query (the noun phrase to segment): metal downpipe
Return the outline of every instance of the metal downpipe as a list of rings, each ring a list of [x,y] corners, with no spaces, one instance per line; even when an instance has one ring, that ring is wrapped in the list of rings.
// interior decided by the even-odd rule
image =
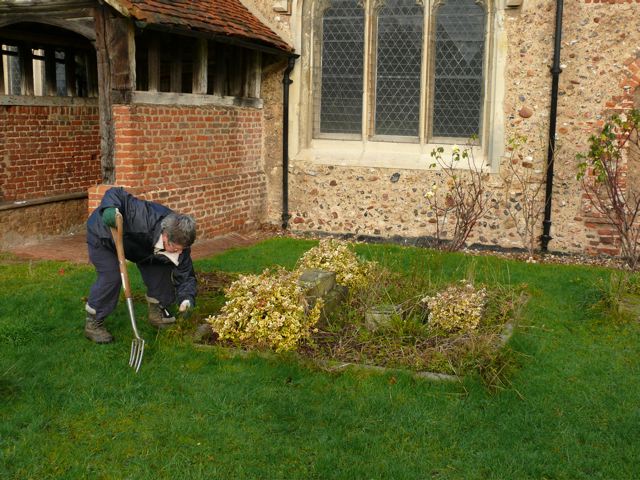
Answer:
[[[543,226],[543,233],[541,236],[541,248],[542,252],[547,252],[549,242],[552,238],[550,235],[551,224],[552,200],[554,169],[554,160],[557,114],[558,93],[559,83],[559,76],[562,71],[560,67],[560,61],[562,26],[563,0],[556,0],[556,12],[555,35],[553,64],[551,68],[552,76],[552,82],[549,131],[547,158],[546,185],[545,192],[545,204]]]
[[[283,74],[283,114],[282,157],[282,229],[285,230],[288,228],[288,224],[290,217],[288,199],[288,179],[289,157],[288,147],[289,127],[289,87],[293,82],[290,78],[291,71],[293,70],[298,55],[293,55],[288,58],[286,67]]]

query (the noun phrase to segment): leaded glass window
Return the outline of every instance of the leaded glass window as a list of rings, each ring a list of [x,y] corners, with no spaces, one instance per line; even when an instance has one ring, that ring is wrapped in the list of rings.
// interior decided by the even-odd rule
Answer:
[[[490,0],[316,0],[313,18],[314,32],[314,134],[321,138],[352,138],[356,135],[379,141],[397,141],[399,136],[425,144],[433,140],[454,143],[472,136],[481,137],[484,98],[487,31]]]
[[[483,7],[477,4],[475,0],[449,0],[437,9],[436,17],[435,64],[435,79],[433,105],[433,137],[469,137],[479,134],[482,98],[485,25],[485,12]]]
[[[413,0],[387,0],[379,10],[377,34],[377,51],[375,125],[375,134],[418,137],[419,129],[422,49],[423,27],[423,8]]]
[[[333,0],[330,7],[325,11],[322,20],[322,54],[320,116],[320,133],[338,133],[361,134],[362,126],[363,59],[364,53],[364,10],[356,0]]]

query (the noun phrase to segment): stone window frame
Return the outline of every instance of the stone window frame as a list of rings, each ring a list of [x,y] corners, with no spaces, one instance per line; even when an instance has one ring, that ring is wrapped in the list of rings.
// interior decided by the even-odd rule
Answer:
[[[446,155],[451,152],[454,146],[467,144],[470,139],[456,138],[428,138],[426,116],[431,103],[426,96],[432,94],[433,82],[428,79],[427,71],[432,67],[423,61],[423,84],[428,83],[427,87],[421,91],[420,134],[418,141],[401,137],[377,137],[373,135],[372,112],[368,105],[372,105],[375,83],[371,77],[371,55],[365,58],[362,135],[334,134],[314,134],[318,112],[314,110],[315,90],[314,68],[320,58],[321,29],[318,24],[322,17],[320,13],[329,6],[330,0],[305,0],[300,18],[301,46],[299,101],[296,105],[299,123],[293,127],[297,135],[297,145],[292,146],[293,160],[307,161],[320,164],[415,169],[429,169],[432,162],[430,154],[434,148],[443,147]],[[497,171],[504,148],[505,115],[501,106],[506,88],[504,75],[507,56],[505,20],[505,0],[475,0],[486,8],[486,34],[484,68],[484,91],[479,136],[472,147],[475,160]],[[374,6],[381,0],[358,0],[372,6],[365,9],[365,51],[375,52],[375,45],[371,37],[374,20]],[[433,44],[435,17],[432,13],[425,16],[423,49]],[[425,12],[431,12],[447,0],[416,0],[424,4]],[[423,59],[428,54],[423,52]]]

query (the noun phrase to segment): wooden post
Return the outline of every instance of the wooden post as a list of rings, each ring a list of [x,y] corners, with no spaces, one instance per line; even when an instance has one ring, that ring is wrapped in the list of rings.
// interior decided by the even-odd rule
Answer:
[[[114,136],[111,97],[111,64],[109,56],[109,43],[108,32],[110,15],[106,6],[100,6],[95,9],[96,43],[97,73],[99,101],[100,135],[102,182],[108,184],[113,184],[115,180],[114,153]],[[89,67],[89,61],[86,66]]]
[[[21,95],[32,96],[34,95],[33,66],[32,49],[30,45],[20,45],[18,48],[21,78]]]
[[[8,93],[5,90],[5,77],[4,79],[5,73],[4,65],[5,61],[5,57],[0,51],[0,95],[4,95]],[[3,47],[1,43],[0,45],[0,49]]]
[[[213,94],[217,96],[225,96],[227,93],[227,49],[222,47],[219,43],[218,47],[215,51],[216,61],[215,78]]]
[[[251,51],[249,54],[249,59],[246,71],[246,76],[247,74],[245,92],[247,97],[252,98],[260,98],[261,86],[262,64],[262,52],[258,51]]]
[[[112,17],[108,23],[109,27],[108,33],[108,50],[111,68],[111,72],[112,90],[118,90],[122,92],[130,92],[134,90],[136,85],[135,74],[135,28],[130,20],[122,17]]]
[[[66,92],[68,97],[74,97],[78,95],[76,84],[76,69],[75,52],[72,48],[67,48],[64,52],[65,66],[65,70]],[[88,90],[88,84],[87,87]]]
[[[228,95],[237,97],[241,97],[243,94],[242,90],[245,85],[245,77],[242,73],[246,71],[246,50],[242,48],[236,48],[234,47],[232,51],[234,60],[231,64],[231,69],[229,73],[229,90]]]
[[[95,98],[99,96],[98,66],[97,65],[97,52],[87,52],[85,59],[85,64],[87,80],[87,96]]]
[[[96,7],[94,11],[96,34],[97,66],[98,80],[101,146],[101,162],[103,183],[111,184],[115,183],[115,153],[112,103],[125,103],[129,101],[136,84],[135,75],[135,29],[131,20],[112,13],[109,7],[101,5]]]
[[[171,49],[171,57],[170,80],[170,91],[177,93],[182,93],[182,76],[183,72],[182,65],[182,49],[180,43],[176,42]]]
[[[192,94],[207,94],[207,73],[208,51],[207,39],[197,39],[195,51],[193,57],[193,77]]]
[[[55,48],[49,47],[44,50],[44,54],[45,60],[44,59],[45,71],[45,84],[43,90],[43,94],[46,96],[57,96],[56,69],[56,65]]]
[[[147,50],[148,66],[148,92],[156,92],[159,90],[160,78],[160,56],[159,39],[157,35],[154,34],[150,36]]]

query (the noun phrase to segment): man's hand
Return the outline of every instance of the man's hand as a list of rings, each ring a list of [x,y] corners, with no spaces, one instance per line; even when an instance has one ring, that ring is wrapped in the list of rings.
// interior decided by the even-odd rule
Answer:
[[[103,222],[106,226],[115,228],[116,226],[116,217],[117,213],[119,213],[118,209],[114,207],[110,207],[105,209],[102,214],[102,218]]]
[[[191,303],[192,302],[188,299],[182,301],[179,307],[179,311],[181,312],[185,312],[191,308],[192,307]]]

